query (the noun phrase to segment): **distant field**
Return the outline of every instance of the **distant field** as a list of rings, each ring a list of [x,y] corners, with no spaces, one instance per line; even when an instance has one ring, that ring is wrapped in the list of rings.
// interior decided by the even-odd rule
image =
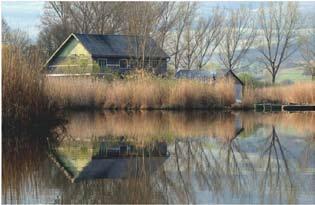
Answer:
[[[280,71],[277,77],[277,82],[281,82],[285,80],[291,80],[295,82],[300,81],[310,81],[311,79],[311,75],[304,75],[304,70],[301,68],[292,68],[288,69],[284,69]]]

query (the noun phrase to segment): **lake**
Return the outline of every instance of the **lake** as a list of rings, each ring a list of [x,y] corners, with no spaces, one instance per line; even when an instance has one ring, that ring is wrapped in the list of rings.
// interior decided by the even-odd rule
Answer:
[[[304,203],[315,204],[315,112],[277,113],[233,112],[208,112],[202,111],[180,112],[161,111],[115,112],[107,111],[103,112],[70,112],[66,114],[67,122],[53,129],[43,128],[25,131],[4,129],[2,140],[2,203]]]

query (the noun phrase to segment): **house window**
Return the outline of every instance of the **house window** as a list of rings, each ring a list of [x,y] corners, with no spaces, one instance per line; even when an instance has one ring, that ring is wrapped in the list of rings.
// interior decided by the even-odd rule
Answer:
[[[100,69],[101,72],[105,72],[104,71],[107,66],[107,59],[98,59],[98,62]]]
[[[160,63],[159,64],[159,60],[151,60],[150,65],[151,63],[151,67],[155,68],[158,67]]]
[[[122,69],[126,69],[128,67],[128,63],[127,59],[120,59],[119,64],[120,64],[120,68]]]

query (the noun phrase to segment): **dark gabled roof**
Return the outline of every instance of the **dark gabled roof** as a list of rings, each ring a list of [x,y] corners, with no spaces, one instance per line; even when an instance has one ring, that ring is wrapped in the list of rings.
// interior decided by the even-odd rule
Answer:
[[[81,42],[86,49],[90,52],[93,57],[141,57],[141,51],[140,47],[142,46],[143,38],[138,36],[124,35],[109,35],[87,34],[82,34],[74,33],[73,35]],[[170,58],[156,43],[152,38],[148,38],[146,43],[145,52],[145,57],[156,58]]]
[[[221,78],[219,77],[229,76],[229,75],[233,77],[241,84],[244,85],[244,84],[236,75],[232,70],[225,69],[221,69],[217,71],[216,72],[203,70],[180,70],[176,72],[175,76],[176,78],[180,78],[199,79],[213,79],[215,75],[215,78]]]
[[[147,174],[151,174],[158,170],[169,157],[134,157],[132,158],[128,158],[106,159],[94,159],[89,162],[78,175],[73,178],[74,182],[91,179],[112,179],[134,177],[142,174],[141,170],[145,170]]]

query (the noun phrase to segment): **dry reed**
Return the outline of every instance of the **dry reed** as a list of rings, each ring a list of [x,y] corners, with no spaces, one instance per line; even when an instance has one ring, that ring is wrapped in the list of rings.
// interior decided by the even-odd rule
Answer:
[[[6,124],[10,124],[12,126],[15,124],[22,124],[24,125],[29,124],[35,120],[52,112],[52,107],[45,95],[43,91],[43,83],[40,72],[42,63],[34,49],[30,49],[22,52],[19,48],[12,46],[3,46],[2,51],[2,84],[3,88],[2,92],[3,118]]]
[[[255,89],[251,88],[245,88],[243,103],[245,105],[250,105],[254,103],[267,102],[279,103],[286,104],[292,103],[303,104],[315,104],[315,82],[299,82],[294,84],[290,85],[275,86]]]
[[[81,78],[50,78],[46,79],[46,92],[50,99],[58,104],[62,108],[87,107],[94,107],[108,109],[200,109],[229,106],[234,102],[234,86],[231,80],[220,80],[215,83],[207,82],[202,82],[191,80],[173,80],[156,78],[156,77],[141,76],[132,79],[122,80],[115,80],[110,83],[101,79]]]

